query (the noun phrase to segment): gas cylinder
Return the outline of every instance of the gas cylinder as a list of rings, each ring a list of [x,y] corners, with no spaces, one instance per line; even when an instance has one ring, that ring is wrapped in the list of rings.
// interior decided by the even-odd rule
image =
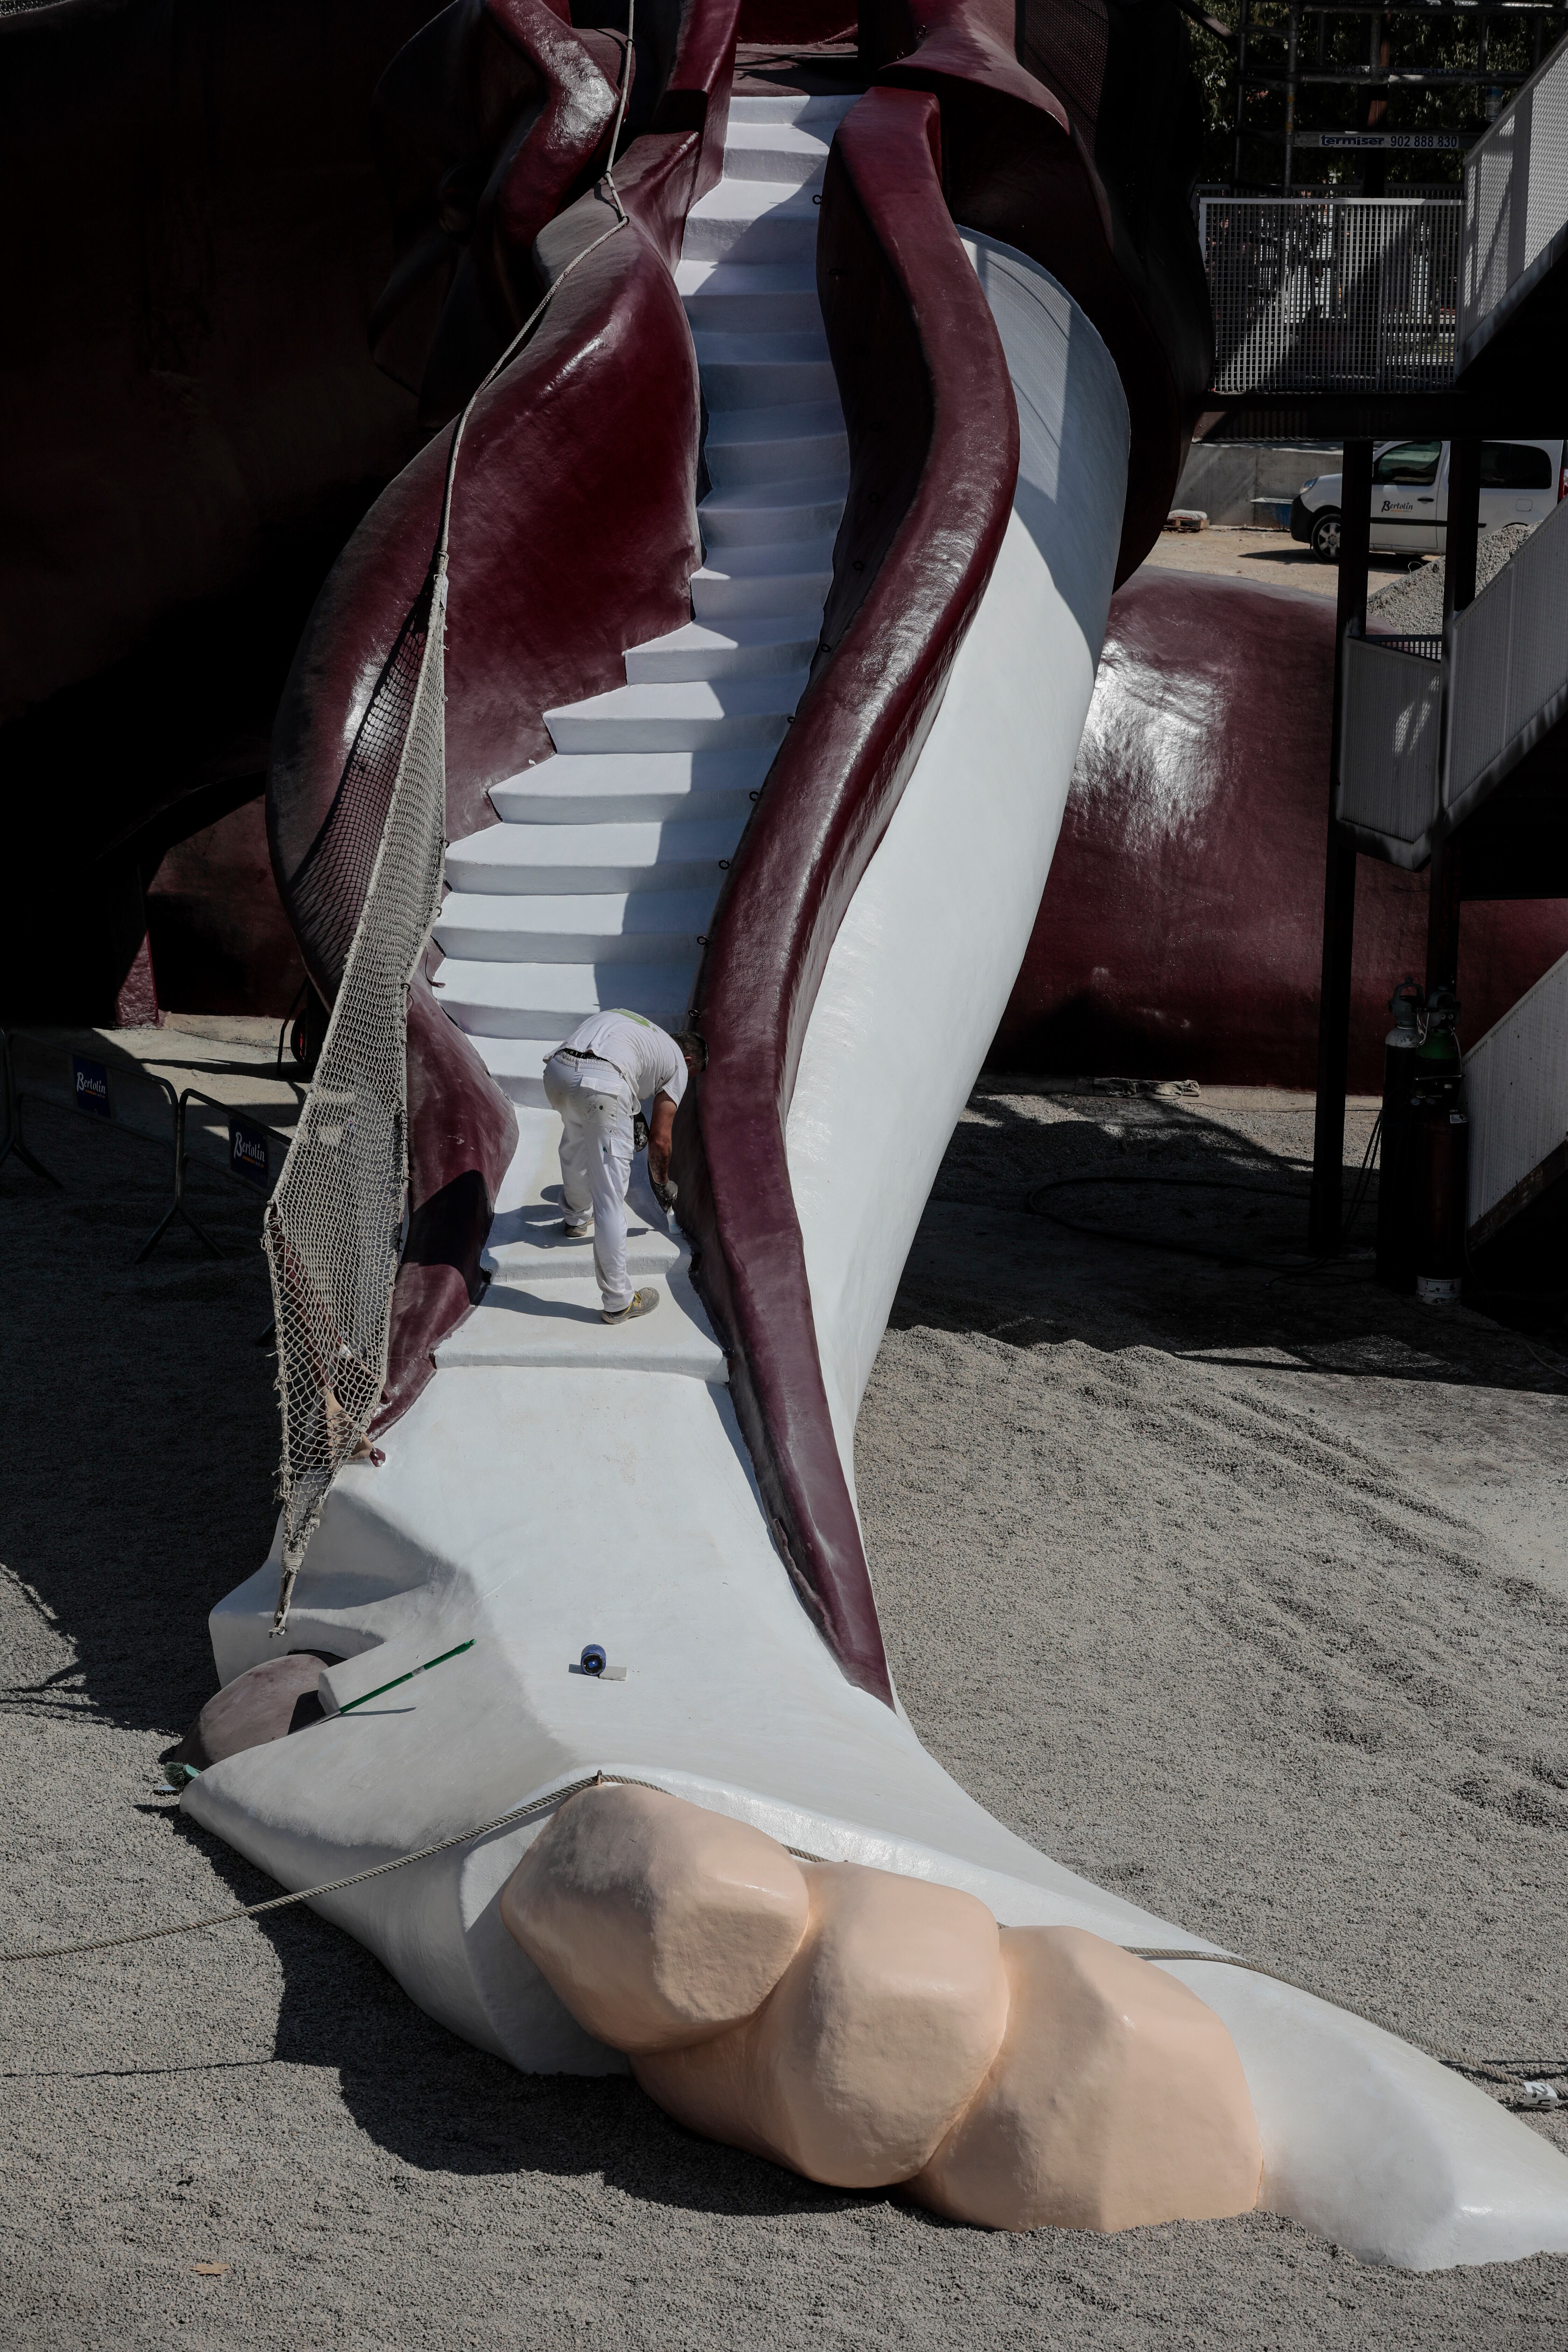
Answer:
[[[1388,1001],[1394,1024],[1385,1037],[1376,1226],[1376,1281],[1385,1288],[1409,1293],[1415,1279],[1412,1251],[1409,1140],[1410,1110],[1425,1001],[1422,987],[1413,977],[1406,976]]]
[[[1420,1302],[1439,1307],[1459,1303],[1464,1272],[1468,1213],[1468,1120],[1461,1103],[1462,1060],[1456,1031],[1460,1006],[1450,989],[1435,990],[1426,1008],[1426,1033],[1414,1056],[1415,1074],[1409,1119],[1410,1198],[1415,1294]]]

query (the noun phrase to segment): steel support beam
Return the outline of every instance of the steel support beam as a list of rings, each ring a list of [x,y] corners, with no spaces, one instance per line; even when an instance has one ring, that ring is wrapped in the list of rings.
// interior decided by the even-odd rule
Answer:
[[[1335,816],[1341,736],[1342,675],[1345,637],[1351,627],[1364,628],[1368,575],[1372,485],[1372,441],[1346,441],[1342,462],[1342,528],[1336,621],[1336,646],[1329,789],[1314,1147],[1309,1216],[1309,1249],[1314,1256],[1337,1255],[1342,1238],[1344,1118],[1347,1085],[1357,853],[1353,839]]]

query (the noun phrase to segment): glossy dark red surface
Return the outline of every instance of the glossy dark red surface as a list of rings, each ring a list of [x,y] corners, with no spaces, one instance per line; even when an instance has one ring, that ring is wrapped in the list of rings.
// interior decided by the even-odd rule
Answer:
[[[802,1597],[851,1680],[891,1703],[891,1690],[869,1578],[827,1406],[784,1138],[802,1042],[834,937],[915,763],[955,654],[991,573],[1010,512],[1018,454],[1016,413],[994,324],[942,201],[937,105],[921,92],[872,91],[840,125],[828,165],[818,241],[818,288],[850,436],[851,483],[820,651],[810,685],[768,779],[713,922],[695,1000],[710,1058],[676,1126],[681,1217],[698,1244],[697,1284],[731,1354],[731,1387],[781,1551]]]
[[[1193,85],[1182,25],[1173,8],[1107,8],[1104,0],[1031,0],[1021,9],[1006,0],[866,0],[861,17],[862,57],[884,83],[933,89],[942,105],[943,186],[953,218],[1023,250],[1051,272],[1091,319],[1116,362],[1129,405],[1132,441],[1117,581],[1124,581],[1145,557],[1168,513],[1212,362],[1212,323],[1194,228],[1188,207]]]
[[[1114,597],[1099,677],[1061,835],[1033,937],[990,1059],[994,1067],[1311,1087],[1315,1078],[1325,819],[1333,664],[1333,600],[1217,578],[1149,569]],[[1426,970],[1426,878],[1363,858],[1358,866],[1350,1083],[1354,1091],[1380,1092],[1387,999],[1400,979]],[[1466,904],[1460,928],[1461,1034],[1475,1040],[1568,948],[1568,903]]]

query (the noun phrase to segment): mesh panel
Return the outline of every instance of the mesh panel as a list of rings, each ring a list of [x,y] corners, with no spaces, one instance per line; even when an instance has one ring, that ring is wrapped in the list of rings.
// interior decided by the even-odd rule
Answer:
[[[1450,737],[1445,803],[1452,807],[1560,695],[1568,690],[1568,631],[1563,617],[1568,608],[1568,501],[1560,502],[1453,625]]]
[[[445,558],[380,679],[332,806],[314,849],[318,893],[368,868],[337,994],[317,1071],[264,1224],[277,1325],[282,1429],[283,1577],[277,1622],[283,1624],[299,1564],[337,1472],[363,1438],[382,1392],[407,1169],[405,996],[437,912],[445,842],[444,664]]]
[[[1351,637],[1345,645],[1339,813],[1342,822],[1363,826],[1406,847],[1418,842],[1438,814],[1442,668],[1439,663]]]
[[[1421,390],[1447,385],[1452,376],[1462,208],[1458,199],[1208,199],[1201,205],[1201,227],[1215,333],[1215,391],[1232,395],[1264,390],[1300,392]]]
[[[324,976],[335,985],[342,978],[385,824],[425,657],[429,597],[428,583],[402,629],[373,693],[331,804],[290,887],[298,923],[315,940]]]
[[[1568,1137],[1568,957],[1552,968],[1464,1057],[1465,1101],[1471,1119],[1468,1221],[1472,1226],[1544,1161]]]
[[[1513,100],[1466,161],[1464,243],[1459,326],[1460,365],[1468,364],[1476,337],[1568,222],[1568,42],[1564,42]]]

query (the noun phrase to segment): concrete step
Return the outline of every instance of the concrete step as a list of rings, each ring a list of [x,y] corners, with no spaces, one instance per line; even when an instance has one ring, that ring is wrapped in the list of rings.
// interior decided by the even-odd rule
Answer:
[[[450,888],[472,892],[568,893],[718,886],[721,860],[730,857],[746,820],[737,817],[718,822],[630,824],[499,824],[448,846],[445,873]]]
[[[860,93],[808,95],[792,92],[782,92],[763,97],[731,97],[729,121],[753,124],[767,122],[836,126],[858,100]]]
[[[690,585],[694,611],[700,622],[726,626],[738,617],[795,617],[804,628],[807,614],[817,626],[832,581],[832,540],[788,543],[778,549],[742,545],[727,547],[692,575]]]
[[[804,673],[781,672],[768,677],[632,685],[543,714],[554,742],[563,751],[624,749],[627,751],[690,750],[777,743],[806,683]]]
[[[696,961],[718,892],[713,888],[575,896],[448,894],[434,929],[444,954],[469,961],[605,965]]]
[[[560,1040],[480,1035],[473,1040],[490,1075],[512,1102],[547,1108],[542,1077],[543,1065]]]
[[[570,1281],[593,1281],[593,1239],[572,1240],[562,1230],[563,1209],[554,1202],[530,1206],[496,1219],[481,1263],[497,1285],[523,1287]],[[689,1253],[677,1234],[644,1221],[628,1200],[626,1243],[627,1273],[635,1284],[646,1277],[658,1279],[689,1262]]]
[[[725,181],[749,180],[773,185],[791,184],[799,187],[820,184],[831,142],[833,125],[749,121],[731,116],[727,126],[722,167]]]
[[[819,321],[815,326],[734,331],[700,328],[693,331],[693,344],[709,407],[784,405],[838,399],[826,338]],[[731,384],[739,388],[734,394],[725,390]],[[765,393],[770,381],[775,389]]]
[[[848,478],[845,477],[744,485],[715,489],[699,505],[698,513],[706,553],[750,543],[774,546],[832,538],[837,532],[847,494]]]
[[[553,1047],[591,1014],[616,1006],[640,1012],[668,1031],[681,1027],[698,968],[697,957],[644,964],[618,960],[605,963],[493,961],[447,956],[437,972],[435,985],[444,1009],[465,1033],[474,1036],[537,1038]]]
[[[822,332],[815,264],[807,261],[766,265],[738,263],[728,260],[683,262],[677,268],[677,281],[693,332]]]
[[[804,263],[814,267],[819,211],[810,194],[788,183],[772,186],[753,180],[721,179],[688,214],[681,255],[682,262],[725,258],[750,263]]]
[[[744,483],[847,476],[849,462],[847,435],[837,400],[776,408],[747,407],[712,410],[703,447],[710,481],[716,490]]]
[[[607,1326],[602,1321],[599,1294],[592,1279],[578,1278],[521,1286],[492,1286],[485,1299],[436,1351],[437,1367],[522,1365],[530,1368],[612,1370],[677,1374],[722,1385],[727,1380],[727,1363],[686,1276],[679,1269],[658,1279],[661,1299],[655,1311],[625,1326]]]
[[[807,616],[805,622],[764,617],[754,620],[738,620],[723,630],[694,621],[665,637],[627,652],[626,658],[628,682],[710,679],[807,669],[816,650],[818,633]],[[668,829],[685,837],[697,828],[683,826]]]
[[[653,821],[669,818],[713,819],[745,810],[771,764],[772,750],[758,746],[739,751],[575,754],[548,758],[490,789],[489,798],[503,821],[546,824]]]

